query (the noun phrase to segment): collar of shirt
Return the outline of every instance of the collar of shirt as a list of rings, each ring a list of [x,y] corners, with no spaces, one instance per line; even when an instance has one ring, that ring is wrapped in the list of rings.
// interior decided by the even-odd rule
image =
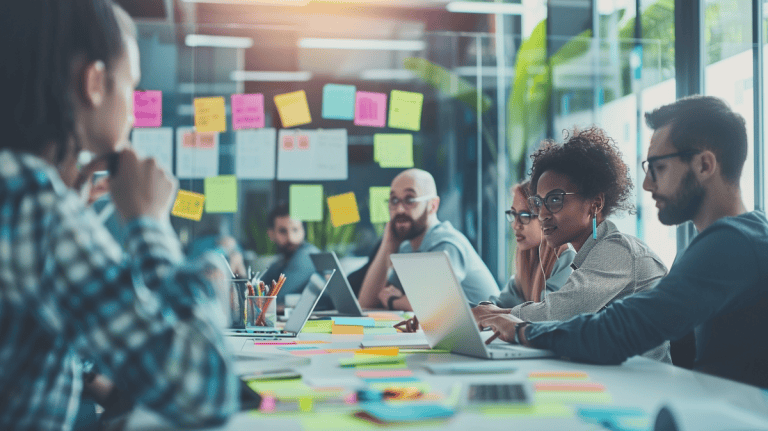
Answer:
[[[602,240],[610,235],[619,232],[615,224],[608,220],[604,220],[597,228],[596,235],[596,239],[590,236],[579,251],[576,254],[573,261],[570,266],[574,270],[578,269],[586,259],[591,250]]]

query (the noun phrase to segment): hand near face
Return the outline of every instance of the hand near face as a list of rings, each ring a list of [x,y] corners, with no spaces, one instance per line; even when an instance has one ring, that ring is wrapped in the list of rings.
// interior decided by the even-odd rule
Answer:
[[[390,297],[400,297],[404,294],[398,289],[392,285],[388,285],[379,292],[378,297],[383,306],[387,308],[388,302]]]
[[[393,233],[393,221],[391,220],[386,223],[382,237],[382,247],[385,247],[392,252],[397,252],[402,241]]]
[[[514,342],[516,325],[523,322],[523,321],[509,314],[495,314],[486,317],[479,321],[479,325],[482,327],[490,327],[495,332],[499,333],[498,338],[503,341],[510,342]]]
[[[153,158],[140,159],[132,149],[127,149],[118,153],[119,157],[118,169],[116,174],[110,177],[110,187],[112,191],[112,198],[117,209],[126,221],[145,216],[161,220],[167,217],[178,187],[178,181],[160,167]]]

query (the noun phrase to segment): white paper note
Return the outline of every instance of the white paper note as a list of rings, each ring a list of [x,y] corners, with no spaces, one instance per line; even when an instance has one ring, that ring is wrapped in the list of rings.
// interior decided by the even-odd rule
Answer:
[[[157,128],[147,128],[133,129],[131,139],[132,146],[140,156],[147,157],[153,157],[162,168],[172,173],[173,132],[172,127],[161,127]]]
[[[249,130],[240,130],[235,132],[235,143],[236,147],[235,166],[235,173],[239,179],[275,179],[276,143],[276,129],[272,128]]]
[[[346,180],[348,176],[348,141],[346,129],[329,129],[309,130],[294,129],[279,131],[277,143],[278,162],[277,176],[279,180]]]
[[[194,132],[194,128],[190,127],[180,127],[176,129],[176,178],[190,179],[195,178],[200,179],[208,177],[217,176],[219,169],[219,136],[217,132],[207,132],[203,135],[213,136],[212,140],[203,140],[203,146],[200,138],[189,140],[185,144],[185,135]]]

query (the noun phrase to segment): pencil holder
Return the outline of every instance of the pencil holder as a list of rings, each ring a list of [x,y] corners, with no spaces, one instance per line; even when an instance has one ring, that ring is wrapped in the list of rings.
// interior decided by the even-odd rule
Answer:
[[[246,296],[245,301],[245,311],[244,320],[246,328],[259,327],[275,327],[277,311],[276,296]]]

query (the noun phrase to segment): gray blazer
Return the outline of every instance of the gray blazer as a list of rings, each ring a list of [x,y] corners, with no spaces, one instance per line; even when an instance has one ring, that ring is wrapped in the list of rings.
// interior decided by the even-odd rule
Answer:
[[[597,239],[589,238],[577,253],[571,265],[574,270],[566,282],[558,291],[548,293],[541,302],[526,302],[511,309],[511,314],[525,321],[563,321],[583,313],[595,313],[600,311],[612,302],[654,287],[657,281],[666,275],[667,269],[658,256],[645,244],[636,237],[621,233],[611,221],[605,220],[597,228]],[[664,344],[648,352],[644,356],[670,363],[669,345],[666,341]]]

